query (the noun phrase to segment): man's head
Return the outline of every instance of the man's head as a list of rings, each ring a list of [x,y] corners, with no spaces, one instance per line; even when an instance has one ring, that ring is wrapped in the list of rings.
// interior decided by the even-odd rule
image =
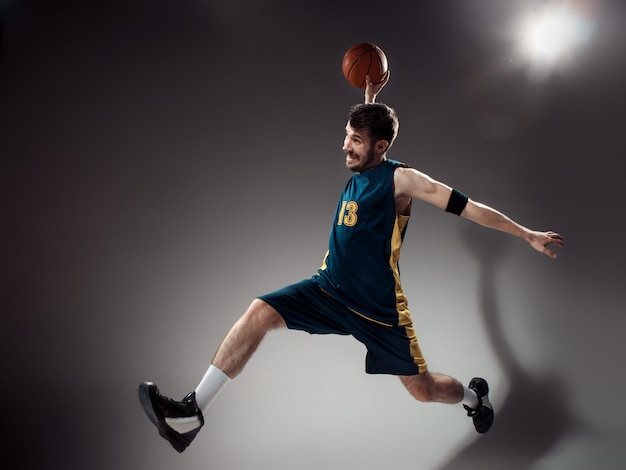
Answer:
[[[388,143],[387,149],[391,146],[397,135],[399,123],[396,113],[394,109],[382,103],[372,103],[368,104],[359,104],[355,105],[350,109],[349,122],[352,128],[362,131],[367,131],[371,139],[374,143],[380,140],[386,140]]]
[[[397,115],[393,109],[383,103],[374,103],[370,104],[359,104],[351,107],[343,149],[347,156],[346,165],[351,171],[360,173],[376,166],[385,159],[385,153],[392,144],[396,137],[399,125]]]

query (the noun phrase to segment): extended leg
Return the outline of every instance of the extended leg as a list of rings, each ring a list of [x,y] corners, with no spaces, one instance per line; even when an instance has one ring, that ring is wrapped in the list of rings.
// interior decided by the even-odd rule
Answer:
[[[219,347],[211,363],[233,379],[240,373],[257,348],[263,338],[268,331],[286,326],[284,320],[274,308],[262,300],[255,299],[241,318],[233,326]]]
[[[256,299],[231,329],[224,339],[217,351],[211,365],[194,391],[179,401],[161,395],[155,384],[148,382],[141,383],[138,390],[140,402],[146,414],[157,428],[160,435],[164,438],[179,452],[184,452],[205,422],[203,414],[231,378],[239,374],[254,352],[267,332],[273,329],[287,326],[277,311],[262,300]]]
[[[244,314],[233,326],[220,345],[209,368],[196,388],[195,393],[198,405],[202,411],[206,412],[210,405],[229,381],[240,373],[259,345],[266,333],[270,330],[287,326],[277,311],[264,301],[255,299]]]

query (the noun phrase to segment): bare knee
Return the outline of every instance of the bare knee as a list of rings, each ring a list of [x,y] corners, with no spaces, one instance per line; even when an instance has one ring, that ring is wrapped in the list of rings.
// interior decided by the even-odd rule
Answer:
[[[258,298],[253,300],[242,318],[243,321],[248,322],[266,331],[286,327],[286,323],[278,311],[264,301]]]

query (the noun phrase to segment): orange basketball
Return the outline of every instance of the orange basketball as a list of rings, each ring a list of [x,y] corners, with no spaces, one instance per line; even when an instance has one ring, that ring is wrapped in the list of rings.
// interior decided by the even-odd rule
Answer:
[[[368,43],[359,43],[349,48],[343,56],[342,69],[345,78],[354,86],[365,90],[366,86],[365,76],[369,75],[373,84],[380,82],[388,69],[388,63],[386,55],[381,48],[374,44]]]

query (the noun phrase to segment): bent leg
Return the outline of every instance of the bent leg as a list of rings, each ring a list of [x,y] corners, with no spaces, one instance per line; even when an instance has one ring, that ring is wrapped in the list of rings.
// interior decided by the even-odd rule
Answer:
[[[452,404],[462,402],[464,395],[464,387],[459,381],[449,376],[441,374],[433,374],[427,372],[422,374],[410,376],[400,376],[400,380],[412,396],[418,400],[424,402],[435,402]]]
[[[220,345],[213,359],[212,364],[228,375],[232,379],[240,373],[257,348],[266,333],[271,330],[286,327],[286,323],[277,311],[267,303],[259,299],[255,299],[244,314],[233,326]]]

